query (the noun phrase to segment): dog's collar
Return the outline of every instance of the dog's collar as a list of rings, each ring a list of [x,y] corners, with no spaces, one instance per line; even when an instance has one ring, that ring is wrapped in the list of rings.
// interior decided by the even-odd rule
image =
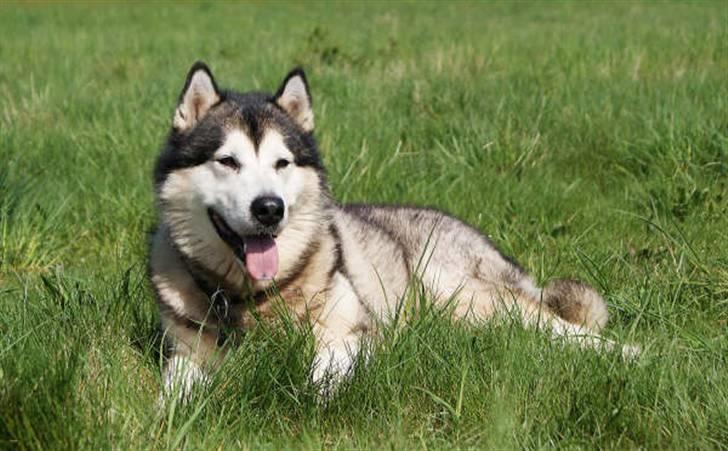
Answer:
[[[168,240],[169,244],[176,253],[180,259],[199,291],[201,291],[210,302],[210,309],[214,315],[217,323],[218,345],[222,346],[232,332],[237,329],[238,317],[237,319],[233,307],[244,303],[246,298],[231,293],[218,284],[211,284],[207,275],[208,272],[193,260],[187,257],[175,244],[169,237]],[[260,296],[254,295],[251,297],[257,301]]]

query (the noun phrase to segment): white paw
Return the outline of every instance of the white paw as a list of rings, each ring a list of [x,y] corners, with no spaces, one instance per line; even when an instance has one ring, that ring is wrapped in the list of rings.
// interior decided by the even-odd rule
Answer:
[[[621,351],[623,360],[628,361],[633,361],[640,357],[642,350],[641,346],[637,345],[621,345]]]
[[[336,389],[340,384],[351,372],[355,359],[354,354],[347,349],[334,350],[328,348],[319,352],[316,356],[313,363],[311,377],[312,381],[319,389],[319,393],[323,399],[328,399],[335,393]]]
[[[198,365],[189,359],[184,357],[172,357],[168,362],[164,372],[164,385],[162,394],[163,398],[176,397],[184,402],[190,399],[195,387],[206,385],[209,381],[208,377]]]

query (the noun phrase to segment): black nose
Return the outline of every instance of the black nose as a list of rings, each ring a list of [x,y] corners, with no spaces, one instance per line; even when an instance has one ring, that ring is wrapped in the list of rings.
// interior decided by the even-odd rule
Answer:
[[[254,200],[251,205],[251,210],[252,214],[259,222],[265,226],[273,226],[278,224],[282,219],[284,215],[284,203],[281,198],[273,196],[261,196]]]

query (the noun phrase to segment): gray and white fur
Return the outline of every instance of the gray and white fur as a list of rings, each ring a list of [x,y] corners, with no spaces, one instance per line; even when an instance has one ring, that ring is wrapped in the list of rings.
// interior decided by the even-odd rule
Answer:
[[[189,393],[194,384],[205,380],[225,355],[224,331],[232,327],[244,329],[253,325],[252,308],[263,318],[274,315],[273,301],[280,298],[295,317],[311,322],[316,341],[317,356],[311,367],[315,383],[329,375],[336,381],[350,370],[363,335],[374,333],[377,325],[390,319],[414,277],[421,281],[433,302],[445,302],[455,294],[454,316],[484,321],[502,313],[515,314],[525,325],[541,327],[584,346],[611,350],[615,345],[597,335],[609,318],[604,301],[592,288],[578,281],[560,280],[540,289],[528,274],[475,229],[442,212],[424,208],[370,205],[341,205],[332,199],[313,133],[314,117],[308,83],[302,69],[291,71],[275,94],[252,92],[242,94],[219,89],[208,67],[198,62],[190,69],[176,108],[170,133],[155,168],[155,190],[160,223],[152,239],[150,255],[151,280],[157,295],[163,327],[171,345],[165,369],[165,393]],[[633,347],[623,347],[624,354],[635,352]]]

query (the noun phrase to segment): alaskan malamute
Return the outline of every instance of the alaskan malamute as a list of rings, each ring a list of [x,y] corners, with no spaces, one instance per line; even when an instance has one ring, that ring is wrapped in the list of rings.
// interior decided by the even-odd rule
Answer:
[[[218,364],[225,351],[225,330],[250,327],[254,308],[260,317],[273,314],[273,299],[282,300],[294,316],[311,321],[318,354],[311,367],[314,383],[329,375],[333,381],[349,372],[361,338],[393,314],[414,277],[427,289],[433,302],[443,302],[456,293],[455,316],[483,320],[505,311],[514,313],[527,325],[541,325],[554,334],[590,347],[613,348],[614,344],[597,336],[607,321],[607,309],[600,295],[584,283],[560,279],[541,289],[517,263],[500,252],[483,234],[453,217],[433,209],[384,205],[342,205],[332,199],[315,138],[312,99],[304,72],[298,68],[288,74],[275,94],[256,92],[240,93],[219,88],[206,64],[196,62],[189,71],[175,111],[169,136],[158,160],[154,174],[159,224],[152,241],[150,269],[164,328],[172,345],[165,369],[165,392],[177,391],[184,394]]]

